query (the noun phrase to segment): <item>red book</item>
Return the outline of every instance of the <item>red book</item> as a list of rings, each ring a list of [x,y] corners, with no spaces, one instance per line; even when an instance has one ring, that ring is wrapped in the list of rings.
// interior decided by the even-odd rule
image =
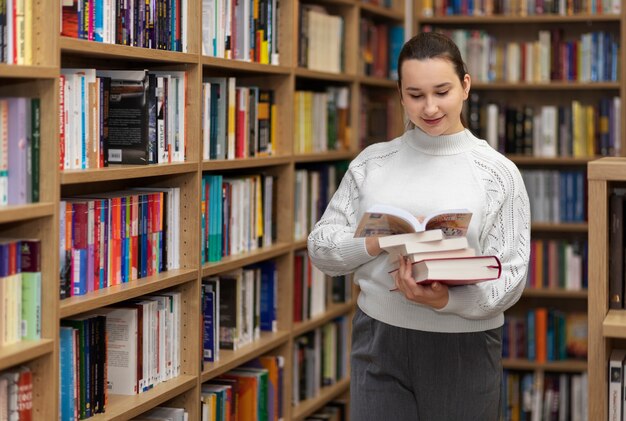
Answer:
[[[501,274],[501,264],[499,260],[496,256],[473,256],[469,257],[443,258],[426,259],[413,263],[413,276],[417,283],[427,285],[436,282],[444,283],[450,286],[455,286],[473,284],[490,280],[494,280],[499,278]]]
[[[32,378],[32,373],[29,368],[24,368],[20,370],[17,382],[17,393],[18,419],[21,421],[32,421],[32,391],[33,387]]]

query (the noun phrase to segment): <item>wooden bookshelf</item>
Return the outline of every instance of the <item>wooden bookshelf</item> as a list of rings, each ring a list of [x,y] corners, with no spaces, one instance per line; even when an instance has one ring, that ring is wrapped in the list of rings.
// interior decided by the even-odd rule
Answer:
[[[394,0],[391,9],[354,0],[323,0],[315,1],[344,18],[343,71],[339,73],[315,71],[298,66],[298,18],[299,0],[280,2],[278,41],[280,58],[277,66],[202,55],[201,0],[188,2],[186,21],[188,41],[184,53],[96,42],[60,36],[61,3],[50,0],[35,0],[33,7],[33,65],[25,66],[0,64],[0,96],[35,96],[41,98],[41,199],[39,203],[0,208],[0,237],[36,237],[42,240],[42,339],[0,348],[0,371],[27,365],[33,372],[33,419],[52,420],[59,415],[59,327],[62,319],[77,316],[117,303],[162,291],[178,291],[182,293],[181,334],[181,375],[136,396],[109,395],[105,414],[94,415],[93,420],[127,420],[161,404],[183,407],[188,411],[190,420],[200,420],[200,390],[203,383],[261,355],[282,355],[285,361],[283,408],[284,420],[300,420],[349,390],[349,377],[322,389],[319,395],[292,407],[292,357],[294,339],[342,316],[351,317],[355,301],[330,306],[324,314],[302,323],[293,323],[293,262],[295,252],[306,247],[306,240],[294,240],[294,174],[296,166],[321,164],[353,159],[359,151],[359,105],[361,88],[396,94],[396,82],[385,78],[360,75],[359,69],[359,19],[363,16],[390,23],[404,24],[404,0]],[[143,166],[121,165],[81,170],[59,170],[59,121],[59,77],[63,68],[130,69],[186,71],[186,156],[184,162]],[[63,300],[59,300],[59,203],[62,197],[141,187],[181,187],[180,268]],[[260,339],[235,351],[220,350],[220,361],[202,365],[201,279],[267,260],[276,260],[279,280],[278,332],[263,332]],[[200,263],[200,187],[203,174],[239,175],[262,172],[273,175],[277,193],[275,209],[276,238],[272,246],[205,264]],[[231,160],[202,160],[202,79],[214,76],[234,76],[243,81],[274,90],[278,114],[275,149],[271,156]],[[349,139],[343,150],[307,154],[294,154],[294,91],[310,87],[318,90],[328,85],[349,87]]]
[[[589,275],[594,283],[590,283],[589,298],[589,356],[588,360],[589,384],[589,419],[608,419],[608,366],[609,356],[613,348],[624,348],[624,339],[626,339],[626,311],[609,309],[608,303],[609,291],[608,283],[609,269],[609,198],[613,183],[626,183],[626,158],[604,158],[590,163],[588,167],[589,199],[590,210],[589,217]]]

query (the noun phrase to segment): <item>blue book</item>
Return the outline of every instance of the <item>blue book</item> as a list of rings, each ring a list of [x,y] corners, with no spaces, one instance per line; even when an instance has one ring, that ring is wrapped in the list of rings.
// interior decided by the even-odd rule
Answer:
[[[404,27],[401,25],[390,26],[389,31],[389,78],[393,80],[398,80],[398,69],[397,65],[400,52],[404,43]]]
[[[76,403],[74,400],[75,378],[74,365],[75,358],[74,353],[74,328],[61,326],[60,329],[60,351],[59,355],[60,367],[60,421],[75,421],[75,415]]]
[[[203,360],[206,362],[211,362],[215,361],[215,292],[212,285],[203,284]]]

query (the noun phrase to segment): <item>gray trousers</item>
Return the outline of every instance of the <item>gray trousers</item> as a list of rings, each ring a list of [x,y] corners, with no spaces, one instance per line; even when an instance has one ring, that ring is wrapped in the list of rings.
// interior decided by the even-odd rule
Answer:
[[[419,331],[391,326],[373,319],[357,308],[353,321],[351,365],[350,406],[350,421],[495,421],[499,419],[502,370],[501,361],[501,329],[471,333],[438,333]]]

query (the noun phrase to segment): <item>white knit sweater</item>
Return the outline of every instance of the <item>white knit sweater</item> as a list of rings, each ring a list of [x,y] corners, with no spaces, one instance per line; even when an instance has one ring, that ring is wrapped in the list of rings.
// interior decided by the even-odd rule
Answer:
[[[468,130],[451,135],[431,137],[417,128],[392,141],[371,145],[352,161],[346,174],[323,216],[309,235],[308,248],[313,264],[329,275],[340,275],[354,272],[354,280],[360,288],[358,305],[368,315],[390,325],[418,330],[440,332],[474,332],[495,328],[503,325],[503,312],[518,300],[524,288],[530,253],[530,211],[527,193],[519,172],[514,164]],[[353,238],[356,226],[364,211],[377,202],[403,208],[416,215],[426,215],[437,210],[467,208],[473,212],[468,234],[469,245],[483,255],[498,255],[503,267],[501,279],[467,286],[450,288],[448,305],[439,310],[409,301],[400,292],[389,292],[394,285],[386,252],[374,257],[367,254],[364,238]]]

